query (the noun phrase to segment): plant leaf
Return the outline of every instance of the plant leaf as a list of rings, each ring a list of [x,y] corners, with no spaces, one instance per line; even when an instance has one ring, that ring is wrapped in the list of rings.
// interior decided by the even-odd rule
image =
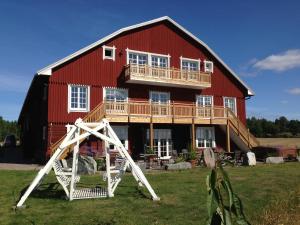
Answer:
[[[235,214],[237,218],[236,222],[238,223],[236,224],[243,225],[250,225],[250,224],[247,220],[244,214],[242,204],[240,199],[237,195],[233,193],[233,210],[232,210],[234,214]]]
[[[224,218],[224,225],[232,225],[233,224],[232,221],[231,214],[229,210],[225,209],[224,210],[225,213]]]
[[[233,205],[233,191],[232,191],[230,183],[224,180],[222,180],[221,183],[224,189],[225,189],[228,196],[229,202],[229,209],[231,212],[231,209]]]

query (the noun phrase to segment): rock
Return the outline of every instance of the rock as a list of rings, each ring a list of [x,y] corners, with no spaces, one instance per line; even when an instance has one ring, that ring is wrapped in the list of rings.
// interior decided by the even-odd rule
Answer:
[[[187,162],[178,162],[180,163],[172,164],[166,164],[165,167],[166,170],[180,170],[191,169],[192,167],[191,163]]]
[[[88,156],[83,156],[79,155],[78,160],[78,165],[77,174],[95,174],[97,170],[97,164],[95,160],[92,157]],[[68,167],[72,168],[72,164],[73,158],[66,159]]]
[[[300,163],[300,156],[298,156],[297,159]]]
[[[275,164],[283,163],[284,161],[283,157],[267,157],[266,159],[266,163]]]
[[[256,164],[256,158],[254,153],[252,152],[247,152],[248,161],[248,165],[251,166],[255,166]]]
[[[206,150],[205,148],[203,152],[204,156],[204,160],[208,168],[215,168],[215,156],[213,150],[210,148],[206,148]]]

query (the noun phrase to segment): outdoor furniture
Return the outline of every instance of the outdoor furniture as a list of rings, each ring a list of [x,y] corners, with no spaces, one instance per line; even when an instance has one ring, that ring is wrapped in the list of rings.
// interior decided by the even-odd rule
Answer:
[[[74,125],[70,125],[70,128],[66,136],[47,163],[38,173],[18,202],[16,207],[21,207],[34,189],[39,185],[42,180],[50,171],[52,167],[53,167],[57,180],[61,184],[65,191],[69,200],[78,199],[113,197],[116,189],[121,180],[123,175],[128,167],[130,167],[133,176],[140,186],[145,186],[151,194],[153,200],[160,200],[154,191],[140,168],[135,163],[126,149],[119,139],[107,120],[103,119],[99,122],[95,122],[89,123],[85,122],[80,118],[78,118]],[[80,140],[85,139],[91,135],[93,135],[104,141],[105,145],[106,165],[106,171],[105,176],[107,183],[107,187],[83,188],[76,187],[76,183],[81,179],[77,174]],[[109,145],[114,145],[123,161],[120,164],[119,168],[111,166]],[[69,151],[73,151],[71,172],[68,168],[67,171],[63,168],[59,160],[65,151]]]

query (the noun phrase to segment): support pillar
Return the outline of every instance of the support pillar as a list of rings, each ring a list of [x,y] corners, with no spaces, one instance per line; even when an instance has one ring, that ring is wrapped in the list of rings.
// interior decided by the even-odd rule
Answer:
[[[227,120],[226,131],[226,148],[227,152],[231,152],[230,145],[230,129],[228,121]]]
[[[191,139],[192,137],[191,144],[192,148],[195,149],[196,148],[195,139],[196,139],[195,136],[195,126],[194,121],[191,126]]]
[[[153,149],[154,146],[153,139],[154,134],[153,129],[153,124],[151,120],[150,124],[149,137],[150,144],[150,148]]]

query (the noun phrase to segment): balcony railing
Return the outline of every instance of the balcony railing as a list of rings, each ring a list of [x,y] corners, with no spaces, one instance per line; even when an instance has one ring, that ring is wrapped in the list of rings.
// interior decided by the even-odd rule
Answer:
[[[109,116],[112,115],[140,116],[149,117],[149,116],[153,117],[180,118],[201,118],[205,119],[218,118],[227,118],[227,109],[223,107],[219,106],[207,107],[200,107],[193,104],[184,104],[178,103],[162,104],[152,103],[144,101],[115,102],[106,101],[104,102],[105,114]]]
[[[187,88],[201,89],[211,87],[211,74],[198,71],[192,71],[182,70],[175,68],[169,68],[153,67],[146,65],[129,64],[125,66],[125,76],[126,82],[131,83],[152,84],[164,86],[186,87]]]

